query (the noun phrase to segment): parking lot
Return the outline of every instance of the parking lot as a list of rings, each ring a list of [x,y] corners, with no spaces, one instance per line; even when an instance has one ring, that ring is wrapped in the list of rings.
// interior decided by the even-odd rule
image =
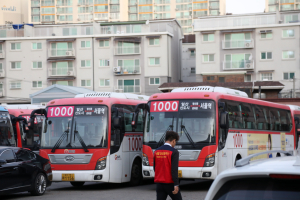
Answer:
[[[67,200],[67,199],[74,200],[100,199],[105,200],[105,199],[116,200],[156,200],[155,185],[152,181],[144,181],[142,185],[134,187],[128,186],[128,184],[120,184],[98,183],[87,183],[82,187],[78,188],[74,188],[69,182],[65,182],[53,183],[51,187],[47,188],[47,190],[43,197],[36,196],[32,196],[28,193],[22,193],[6,195],[1,197],[2,200],[7,199],[23,199],[21,200],[31,199],[29,200],[38,199],[50,200],[56,199],[56,200],[60,199]],[[210,181],[182,181],[180,185],[182,192],[183,199],[188,200],[203,200],[212,182]]]

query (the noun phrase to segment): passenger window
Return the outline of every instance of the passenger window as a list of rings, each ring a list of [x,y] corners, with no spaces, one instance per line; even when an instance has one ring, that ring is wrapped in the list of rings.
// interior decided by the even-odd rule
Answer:
[[[134,110],[134,106],[123,105],[125,106],[123,106],[124,118],[125,132],[132,132],[132,126],[131,124]]]
[[[256,129],[256,126],[255,119],[251,105],[246,103],[242,103],[241,106],[242,114],[242,118],[243,128],[246,129]]]
[[[271,126],[270,128],[270,123],[269,108],[267,107],[263,107],[263,111],[266,122],[265,130],[270,130]]]
[[[281,129],[280,124],[281,126],[280,122],[279,113],[277,109],[271,108],[269,110],[270,126],[270,130],[275,131],[280,131]]]
[[[264,113],[263,108],[262,106],[254,105],[253,106],[254,112],[256,119],[256,126],[258,130],[267,130],[268,124],[267,119],[266,121],[266,117]]]
[[[140,109],[140,111],[138,117],[137,126],[135,130],[137,132],[142,132],[144,128],[144,114],[143,109]]]
[[[4,150],[0,155],[0,159],[3,160],[4,160],[8,163],[15,162],[15,157],[13,152],[11,151],[13,150],[7,149],[9,150]]]
[[[229,128],[242,128],[242,122],[240,106],[238,102],[230,101],[226,101],[226,105],[227,111],[229,115]]]
[[[289,114],[288,116],[289,112],[285,110],[279,110],[280,119],[281,127],[281,131],[290,131],[290,124],[291,122],[290,118]]]
[[[30,154],[31,153],[25,150],[18,150],[16,153],[15,151],[18,162],[19,161],[28,161],[34,159],[32,155]]]

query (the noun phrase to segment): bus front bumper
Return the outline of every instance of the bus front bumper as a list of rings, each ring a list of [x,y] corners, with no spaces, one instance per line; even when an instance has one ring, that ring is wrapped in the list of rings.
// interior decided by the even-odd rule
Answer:
[[[82,182],[92,181],[97,182],[108,182],[109,180],[109,174],[104,172],[108,170],[103,169],[105,170],[54,170],[52,171],[53,175],[53,182],[57,182],[66,181],[71,182],[69,181]]]
[[[212,180],[216,178],[217,174],[217,169],[214,165],[213,167],[179,167],[179,169],[178,170],[182,172],[182,179],[210,179]],[[153,166],[144,166],[142,167],[143,175],[144,179],[150,178],[154,178],[154,174]]]

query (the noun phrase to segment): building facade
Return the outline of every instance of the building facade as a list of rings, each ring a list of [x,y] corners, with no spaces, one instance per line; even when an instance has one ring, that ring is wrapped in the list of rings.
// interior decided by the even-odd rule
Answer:
[[[206,17],[195,20],[195,25],[194,29],[196,37],[196,80],[200,82],[236,82],[279,81],[285,86],[280,93],[282,97],[295,97],[300,95],[299,41],[300,23],[291,20],[300,16],[300,12],[294,11],[290,12],[272,13],[263,13],[247,15],[230,15],[215,17]],[[270,87],[270,89],[278,89],[275,87]]]
[[[189,34],[191,35],[185,35],[183,40],[182,41],[182,62],[181,67],[182,65],[181,74],[181,81],[184,82],[195,82],[196,80],[196,48],[195,35],[193,34]]]
[[[285,11],[300,10],[300,1],[298,0],[265,0],[265,12],[275,12],[277,10],[281,11]]]
[[[165,82],[178,82],[180,78],[181,60],[181,41],[183,37],[181,27],[175,19],[157,20],[113,23],[95,23],[60,25],[37,25],[33,26],[25,25],[23,29],[18,30],[10,28],[3,29],[0,45],[0,92],[3,103],[9,98],[27,98],[31,94],[48,86],[55,84],[83,87],[95,91],[125,92],[149,95],[158,91],[158,86]]]
[[[209,0],[205,1],[199,0],[28,0],[30,3],[29,12],[30,10],[28,22],[33,23],[75,23],[99,21],[107,21],[111,22],[120,21],[129,21],[144,20],[161,19],[176,18],[183,28],[184,33],[192,33],[192,28],[193,20],[201,16],[214,15],[223,15],[226,11],[226,0]]]
[[[27,0],[1,0],[0,3],[0,25],[9,24],[15,24],[28,23],[29,9],[30,11],[29,5],[29,1]]]

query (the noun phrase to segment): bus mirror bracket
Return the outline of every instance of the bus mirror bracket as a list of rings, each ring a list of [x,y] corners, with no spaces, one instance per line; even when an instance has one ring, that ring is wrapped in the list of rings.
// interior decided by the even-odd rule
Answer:
[[[219,121],[220,125],[220,128],[227,130],[229,129],[229,117],[228,112],[224,111],[225,112],[221,112],[220,117],[220,123]]]
[[[136,129],[137,125],[138,118],[140,110],[142,109],[147,111],[150,112],[150,109],[148,105],[149,104],[143,103],[139,104],[135,107],[135,112],[133,113],[132,122],[131,124],[133,129]]]
[[[118,117],[114,117],[113,120],[113,125],[115,129],[120,129],[121,125],[121,117],[117,116]]]
[[[34,120],[36,116],[35,116],[36,114],[45,116],[45,120],[49,119],[47,117],[47,113],[46,109],[35,109],[37,110],[33,110],[31,113],[30,118],[28,122],[28,128],[32,130],[33,128],[34,130]]]

